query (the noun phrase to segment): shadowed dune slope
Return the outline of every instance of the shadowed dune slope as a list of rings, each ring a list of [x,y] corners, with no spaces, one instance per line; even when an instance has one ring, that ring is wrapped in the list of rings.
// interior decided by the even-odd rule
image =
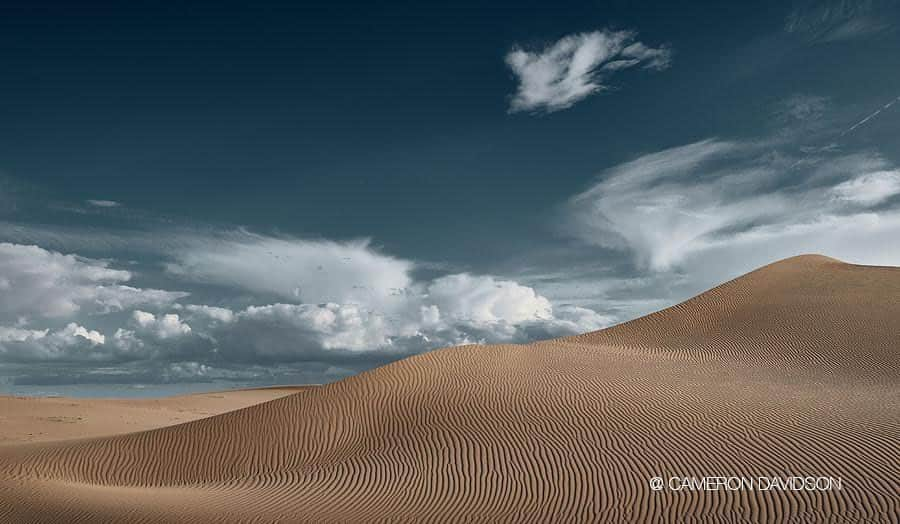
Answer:
[[[774,263],[669,309],[600,332],[525,345],[469,346],[426,353],[342,381],[217,416],[150,431],[102,438],[0,447],[0,521],[4,522],[437,521],[765,522],[800,521],[896,521],[900,512],[898,469],[900,450],[900,269],[848,265],[825,257],[805,256]],[[840,479],[842,488],[824,491],[764,490],[651,490],[650,478],[729,476],[826,476]]]

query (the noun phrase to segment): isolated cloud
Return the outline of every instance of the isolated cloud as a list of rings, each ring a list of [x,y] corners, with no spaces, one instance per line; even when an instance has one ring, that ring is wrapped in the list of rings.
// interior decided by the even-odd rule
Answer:
[[[99,313],[124,310],[138,306],[164,307],[187,295],[186,293],[131,287],[123,284],[131,279],[132,274],[127,271],[110,268],[108,262],[49,251],[36,246],[0,243],[0,319],[17,319],[22,316],[51,317],[66,317],[79,313]]]
[[[604,83],[607,77],[617,71],[639,66],[645,69],[661,70],[667,68],[671,61],[671,50],[666,47],[650,47],[636,40],[636,33],[631,31],[614,31],[605,30],[569,35],[542,49],[532,50],[516,47],[509,51],[504,59],[518,79],[518,89],[511,102],[510,111],[542,111],[551,112],[564,109],[597,92],[608,88]]]

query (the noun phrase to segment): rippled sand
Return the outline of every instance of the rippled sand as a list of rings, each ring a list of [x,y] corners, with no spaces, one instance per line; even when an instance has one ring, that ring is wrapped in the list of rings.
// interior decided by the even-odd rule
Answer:
[[[465,346],[420,355],[329,385],[306,389],[257,405],[177,425],[123,435],[0,446],[0,522],[323,522],[409,521],[680,522],[718,520],[726,522],[897,521],[900,504],[900,269],[856,266],[819,256],[802,256],[769,265],[669,309],[603,331],[525,345]],[[825,476],[842,479],[840,491],[651,489],[651,478],[726,476]]]

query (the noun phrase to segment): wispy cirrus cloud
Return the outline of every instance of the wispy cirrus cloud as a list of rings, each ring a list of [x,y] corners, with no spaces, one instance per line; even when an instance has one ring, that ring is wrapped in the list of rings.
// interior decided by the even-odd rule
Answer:
[[[862,119],[858,121],[841,133],[841,137],[854,131],[862,126],[866,125],[868,122],[877,117],[883,112],[889,109],[896,104],[900,99],[900,95],[878,108],[873,112],[867,115]]]
[[[85,201],[88,204],[95,207],[105,208],[120,207],[122,203],[115,201],[111,200],[95,199],[90,199]]]
[[[832,189],[832,193],[840,200],[851,202],[863,206],[873,206],[886,201],[900,194],[900,170],[895,169],[890,171],[875,171],[862,174],[837,185]]]
[[[900,250],[888,239],[900,237],[900,168],[874,150],[848,151],[832,140],[840,137],[836,129],[820,133],[822,145],[811,144],[802,133],[780,131],[756,139],[726,140],[712,138],[648,154],[605,170],[591,187],[570,199],[564,208],[565,232],[584,243],[630,255],[638,268],[655,273],[690,275],[694,292],[773,260],[807,252],[819,252],[858,263],[900,264]],[[824,108],[818,97],[794,97],[782,106],[791,125],[808,126],[808,120],[818,120]]]
[[[565,36],[554,43],[541,49],[530,50],[517,46],[507,53],[505,60],[515,75],[518,82],[517,91],[510,103],[510,112],[531,111],[555,112],[567,108],[595,93],[608,89],[606,79],[615,72],[634,67],[656,70],[666,69],[671,64],[672,52],[668,46],[652,47],[636,40],[636,32],[603,30]]]
[[[786,18],[784,28],[787,33],[795,34],[812,43],[855,39],[889,30],[892,26],[890,13],[897,14],[898,4],[893,0],[831,0],[829,1],[804,1],[795,7]]]

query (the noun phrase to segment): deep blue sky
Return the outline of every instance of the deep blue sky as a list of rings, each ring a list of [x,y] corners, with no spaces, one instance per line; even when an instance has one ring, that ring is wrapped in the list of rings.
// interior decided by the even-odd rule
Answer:
[[[490,257],[500,257],[513,240],[531,235],[537,213],[583,188],[599,170],[631,156],[725,132],[739,134],[765,103],[793,91],[792,82],[814,82],[821,71],[794,71],[796,62],[778,69],[793,71],[774,86],[769,75],[740,74],[736,58],[744,46],[779,30],[788,10],[778,1],[768,6],[629,2],[525,3],[485,6],[483,2],[303,5],[297,2],[193,3],[162,8],[157,2],[77,5],[24,2],[4,7],[0,31],[4,80],[0,89],[0,156],[4,173],[39,185],[58,198],[117,200],[134,207],[198,219],[329,237],[372,236],[396,254],[469,262],[466,252],[475,249]],[[537,117],[506,112],[516,81],[501,60],[512,44],[539,45],[571,33],[606,28],[638,29],[642,41],[672,44],[677,66],[653,76],[625,73],[614,82],[618,91],[588,99],[575,110]]]
[[[894,163],[900,160],[898,104],[847,133],[850,127],[900,95],[900,40],[896,1],[855,2],[509,2],[320,3],[284,2],[4,2],[0,8],[0,241],[74,255],[130,273],[129,285],[192,293],[178,307],[200,302],[234,309],[290,301],[291,295],[267,281],[279,268],[231,280],[208,274],[209,255],[249,244],[266,244],[264,255],[274,253],[268,242],[346,241],[368,237],[375,252],[410,263],[414,281],[427,288],[432,277],[465,272],[518,282],[558,306],[577,303],[615,321],[664,305],[749,268],[751,260],[721,246],[730,235],[780,226],[777,246],[754,250],[753,263],[795,253],[784,230],[837,217],[848,225],[878,214],[883,224],[892,219]],[[540,55],[566,36],[634,31],[633,40],[670,53],[663,67],[632,66],[597,80],[606,88],[559,110],[510,111],[521,79],[504,60],[517,47]],[[129,307],[118,308],[111,318],[50,315],[12,303],[5,325],[33,330],[61,328],[69,320],[113,334],[119,325],[136,329]],[[893,262],[894,252],[836,248],[848,243],[811,233],[799,249],[832,250],[866,261]],[[713,276],[692,277],[690,257],[727,251]],[[356,299],[354,293],[296,292],[297,304]],[[741,188],[726,175],[755,169],[779,175]],[[651,179],[633,192],[601,184],[619,173],[627,180]],[[660,201],[674,214],[658,223],[629,211],[659,208]],[[708,227],[672,225],[694,211],[706,213]],[[199,350],[162,358],[163,362],[207,362]],[[838,200],[867,208],[843,207],[818,216],[813,210]],[[657,158],[651,175],[625,162]],[[711,162],[708,172],[684,171],[677,162],[688,156],[691,169]],[[792,199],[802,208],[788,218],[781,201]],[[571,204],[578,194],[588,194],[593,204]],[[88,200],[113,200],[114,208],[88,204]],[[449,341],[481,340],[469,331]],[[304,258],[299,266],[316,269],[323,264]],[[846,197],[848,188],[878,196]],[[743,202],[761,194],[766,202]],[[296,265],[283,270],[295,279]]]

